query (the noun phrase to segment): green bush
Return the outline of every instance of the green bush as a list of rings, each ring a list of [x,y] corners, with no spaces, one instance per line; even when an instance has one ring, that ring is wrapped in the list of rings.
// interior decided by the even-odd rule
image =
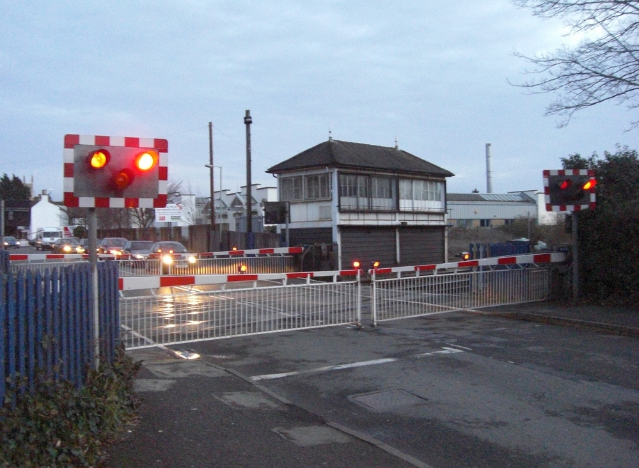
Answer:
[[[99,370],[89,370],[86,385],[79,389],[69,382],[41,377],[37,378],[32,391],[27,390],[24,379],[7,382],[13,390],[6,395],[4,404],[0,411],[0,467],[40,468],[45,467],[95,467],[101,464],[105,456],[104,447],[109,442],[129,424],[134,420],[137,403],[132,391],[133,380],[140,366],[124,354],[124,347],[119,347],[113,365],[101,365]]]
[[[593,169],[598,182],[596,192],[596,209],[578,212],[578,233],[579,263],[581,291],[586,300],[607,304],[622,304],[635,305],[639,304],[639,225],[639,153],[626,147],[618,147],[615,153],[604,152],[602,159],[596,153],[588,158],[583,158],[577,153],[561,160],[565,169]]]

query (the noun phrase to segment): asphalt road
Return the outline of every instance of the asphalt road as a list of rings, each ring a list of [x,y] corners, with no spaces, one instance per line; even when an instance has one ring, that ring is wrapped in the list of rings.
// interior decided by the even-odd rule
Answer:
[[[379,440],[430,467],[639,467],[639,340],[632,338],[564,327],[462,313],[451,313],[429,317],[388,322],[377,328],[337,327],[194,343],[182,348],[202,355],[202,361],[233,370],[327,421]]]

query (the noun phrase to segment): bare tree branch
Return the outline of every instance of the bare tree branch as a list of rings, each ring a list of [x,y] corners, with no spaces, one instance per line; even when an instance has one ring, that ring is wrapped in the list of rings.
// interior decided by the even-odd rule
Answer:
[[[594,0],[512,0],[515,5],[532,9],[534,15],[544,18],[564,18],[571,29],[569,35],[584,32],[590,37],[574,48],[563,47],[551,54],[542,54],[531,57],[520,54],[514,54],[535,66],[531,73],[541,77],[534,80],[516,85],[535,93],[554,93],[558,96],[546,109],[546,115],[557,115],[564,117],[559,126],[567,125],[575,112],[612,100],[626,105],[629,110],[639,107],[639,1],[627,0],[598,1]],[[632,127],[639,125],[639,121],[632,121]]]

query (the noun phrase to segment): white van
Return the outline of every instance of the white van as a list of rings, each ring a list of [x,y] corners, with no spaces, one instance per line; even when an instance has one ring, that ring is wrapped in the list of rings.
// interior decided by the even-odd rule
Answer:
[[[53,227],[55,228],[38,228],[36,235],[35,245],[37,250],[51,250],[53,243],[58,239],[64,237],[62,229]]]

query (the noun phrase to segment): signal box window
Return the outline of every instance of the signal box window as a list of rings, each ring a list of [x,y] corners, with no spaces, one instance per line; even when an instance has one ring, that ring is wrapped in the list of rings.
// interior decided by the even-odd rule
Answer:
[[[329,174],[324,174],[305,176],[306,200],[326,199],[330,198],[330,183]]]
[[[303,193],[302,176],[294,177],[282,178],[280,181],[280,195],[282,201],[299,201],[303,200]]]

